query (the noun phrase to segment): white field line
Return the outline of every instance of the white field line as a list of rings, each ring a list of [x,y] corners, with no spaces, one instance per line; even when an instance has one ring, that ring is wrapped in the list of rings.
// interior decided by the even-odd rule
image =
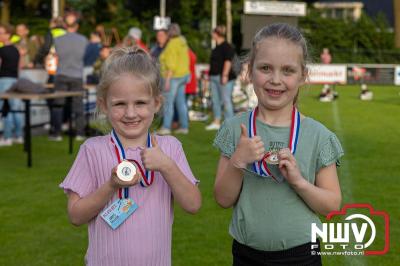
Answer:
[[[349,166],[350,162],[350,158],[346,154],[346,145],[344,135],[344,133],[341,122],[338,105],[335,100],[332,104],[332,108],[333,118],[335,133],[339,139],[345,153],[341,160],[339,182],[340,180],[340,185],[342,192],[343,199],[346,199],[344,203],[342,199],[342,204],[347,203],[356,203],[353,198],[352,189],[352,176],[351,171]],[[368,265],[366,259],[365,261],[365,256],[344,256],[345,265],[360,266]]]

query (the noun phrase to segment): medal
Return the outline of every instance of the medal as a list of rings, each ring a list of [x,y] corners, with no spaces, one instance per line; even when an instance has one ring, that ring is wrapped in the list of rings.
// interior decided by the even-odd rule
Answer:
[[[154,171],[145,170],[145,174],[139,162],[132,160],[127,160],[124,149],[114,129],[111,131],[111,142],[113,143],[118,162],[116,173],[118,178],[123,181],[128,181],[126,182],[132,181],[138,170],[143,178],[140,182],[143,187],[150,186],[154,180]],[[104,210],[101,214],[101,216],[114,231],[139,207],[129,196],[129,187],[124,187],[122,191],[121,187],[118,191],[118,199]],[[148,132],[147,141],[147,147],[151,147],[151,142],[150,135]]]
[[[268,152],[264,155],[264,156],[262,160],[264,160],[269,164],[270,164],[274,165],[279,164],[279,160],[278,151],[270,151]]]
[[[266,153],[262,159],[262,160],[254,162],[252,165],[253,170],[259,175],[266,177],[272,177],[276,182],[281,182],[284,180],[277,180],[272,174],[269,168],[268,169],[268,164],[275,165],[279,164],[279,160],[278,151],[273,150]],[[291,152],[294,155],[296,151],[299,133],[300,127],[300,114],[295,106],[293,106],[292,113],[292,117],[291,121],[289,142],[288,145]],[[248,129],[249,137],[251,138],[257,135],[256,122],[256,118],[258,111],[258,107],[251,111],[249,118],[249,125]]]
[[[138,169],[140,171],[142,178],[140,181],[141,187],[148,187],[153,183],[154,179],[154,171],[150,171],[146,169],[144,172],[138,161],[132,160],[135,164],[129,161],[131,160],[126,160],[126,157],[124,149],[114,129],[113,129],[111,133],[111,141],[114,145],[115,151],[119,164],[117,167],[117,175],[122,181],[128,181],[132,180]],[[148,133],[147,138],[147,148],[152,147],[150,133]],[[125,187],[123,193],[124,197],[127,198],[129,197],[129,187]],[[122,199],[122,189],[119,189],[119,198]],[[118,174],[119,166],[124,163],[121,167],[120,174]],[[128,180],[124,180],[123,178],[130,179]],[[132,177],[129,176],[132,175]]]
[[[136,169],[135,165],[131,162],[124,160],[117,166],[117,170],[116,172],[119,179],[123,181],[127,181],[128,182],[132,180],[136,173]]]

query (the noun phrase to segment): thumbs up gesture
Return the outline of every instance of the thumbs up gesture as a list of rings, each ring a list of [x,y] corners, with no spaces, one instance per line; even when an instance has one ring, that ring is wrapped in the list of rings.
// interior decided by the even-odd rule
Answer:
[[[141,159],[144,167],[149,170],[162,171],[171,161],[171,159],[163,152],[159,146],[155,136],[154,134],[151,135],[151,139],[152,147],[150,148],[145,148],[145,149],[141,151]]]
[[[246,126],[243,124],[241,124],[241,133],[239,141],[236,149],[231,158],[233,165],[238,168],[245,168],[247,164],[249,164],[262,159],[264,155],[265,151],[264,144],[260,136],[254,136],[253,138],[249,138]]]

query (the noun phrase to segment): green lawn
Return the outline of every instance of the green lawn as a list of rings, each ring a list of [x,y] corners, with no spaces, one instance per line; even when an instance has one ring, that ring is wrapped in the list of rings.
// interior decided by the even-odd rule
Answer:
[[[304,88],[300,96],[300,109],[304,114],[320,121],[337,134],[343,145],[346,153],[339,171],[344,203],[370,203],[378,210],[385,210],[391,216],[391,248],[389,253],[383,256],[355,257],[325,256],[323,265],[400,265],[399,246],[400,234],[399,230],[400,154],[400,94],[400,88],[389,86],[369,86],[376,96],[373,102],[362,102],[358,99],[359,87],[346,86],[337,88],[340,94],[339,100],[333,103],[320,103],[316,99],[320,89],[314,87]],[[77,228],[69,224],[66,214],[66,198],[58,185],[63,179],[75,158],[67,153],[67,140],[60,143],[49,142],[45,136],[33,137],[33,169],[26,169],[26,158],[21,145],[0,149],[0,221],[0,265],[83,265],[83,259],[87,245],[87,235],[86,226]],[[218,153],[211,145],[215,132],[205,132],[203,123],[192,123],[189,135],[180,137],[193,171],[199,180],[203,198],[203,204],[199,214],[193,216],[185,214],[180,208],[176,206],[173,233],[173,265],[191,266],[202,265],[231,265],[231,239],[227,232],[231,210],[220,209],[214,201],[212,192]],[[383,242],[382,236],[377,235],[378,244]]]

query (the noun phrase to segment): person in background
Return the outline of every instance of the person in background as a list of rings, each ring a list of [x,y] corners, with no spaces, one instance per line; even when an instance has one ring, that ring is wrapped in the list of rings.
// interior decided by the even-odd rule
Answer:
[[[210,61],[210,81],[212,104],[214,119],[212,123],[206,126],[206,130],[217,130],[220,128],[222,117],[221,110],[223,105],[224,117],[226,119],[233,117],[234,113],[232,98],[232,94],[236,76],[232,69],[232,61],[235,55],[233,47],[225,40],[226,26],[220,25],[213,30],[212,35],[213,40],[216,42],[216,46],[212,51]]]
[[[17,44],[21,39],[20,36],[17,35],[17,34],[12,34],[9,40],[9,43],[13,44]],[[2,47],[6,44],[5,43],[0,41],[0,47]],[[12,26],[13,29],[13,33],[14,33],[14,29]]]
[[[162,135],[166,135],[171,133],[171,129],[174,112],[174,104],[177,107],[180,127],[179,129],[175,130],[175,133],[182,134],[188,134],[189,130],[189,126],[188,111],[185,93],[185,87],[190,78],[190,71],[189,67],[190,63],[188,47],[186,40],[181,34],[180,28],[178,24],[172,23],[169,28],[168,32],[169,40],[166,46],[160,56],[160,63],[164,85],[164,89],[163,93],[165,100],[163,112],[163,124],[158,133]]]
[[[128,46],[127,47],[131,46],[135,46],[135,45],[141,48],[147,52],[149,51],[149,50],[146,44],[141,40],[142,36],[142,32],[139,28],[135,27],[131,27],[133,28],[130,28],[128,34],[124,39],[124,46]]]
[[[20,56],[19,64],[19,68],[22,69],[30,68],[34,65],[29,63],[29,57],[28,52],[25,46],[20,45],[16,45],[17,50],[18,49]]]
[[[67,15],[65,20],[67,32],[66,34],[53,40],[58,58],[57,70],[54,87],[55,91],[83,91],[83,60],[88,42],[85,36],[77,33],[79,26],[76,16],[72,13]],[[51,123],[53,131],[49,136],[49,140],[58,141],[62,141],[61,129],[63,118],[63,106],[65,103],[65,99],[54,99],[54,105],[51,111]],[[83,101],[82,97],[73,97],[72,102],[71,111],[74,116],[76,127],[76,140],[80,141],[84,140],[85,122]]]
[[[185,90],[185,100],[189,109],[192,106],[193,100],[197,92],[197,86],[196,67],[197,57],[195,53],[190,48],[188,49],[189,61],[190,77],[188,83],[186,83]],[[173,121],[171,127],[172,131],[180,128],[178,111],[177,104],[175,104],[174,107],[174,112]],[[188,111],[189,118],[190,120],[190,111]]]
[[[363,67],[355,66],[353,66],[352,71],[353,76],[354,80],[360,84],[361,91],[359,96],[360,100],[367,101],[373,100],[373,92],[369,90],[367,85],[365,81],[365,77],[367,76],[367,69]]]
[[[328,48],[323,48],[322,52],[320,56],[321,63],[324,64],[330,64],[332,60],[332,57]]]
[[[98,59],[96,61],[93,66],[93,73],[87,76],[87,83],[90,84],[98,84],[101,77],[101,70],[104,63],[111,53],[112,49],[111,47],[107,46],[102,46],[101,50],[100,51],[100,55]]]
[[[197,86],[196,67],[197,57],[193,50],[189,48],[188,50],[189,56],[189,62],[190,76],[190,80],[186,85],[185,91],[186,95],[195,96],[197,92]]]
[[[168,30],[166,29],[161,29],[156,32],[156,44],[151,48],[150,53],[153,58],[159,62],[159,57],[166,45],[168,41]],[[174,112],[172,124],[171,125],[171,129],[178,129],[179,127],[179,120],[177,108],[175,103],[173,114]]]
[[[84,66],[92,66],[99,57],[102,46],[100,34],[97,32],[93,32],[90,34],[90,38],[89,43],[86,49],[84,59]]]
[[[361,91],[359,96],[361,100],[365,101],[369,101],[373,100],[373,92],[369,90],[366,84],[364,83],[362,83],[361,86]]]
[[[19,69],[20,54],[16,46],[10,41],[13,31],[12,25],[0,25],[0,41],[3,45],[0,49],[0,93],[4,92],[7,90],[17,81]],[[0,139],[0,146],[10,146],[14,143],[23,143],[22,132],[22,113],[8,112],[5,118],[3,116],[3,138]],[[19,111],[23,109],[23,104],[21,100],[17,99],[9,99],[8,102],[10,110]],[[4,101],[0,99],[0,110],[4,109],[3,108]]]
[[[49,29],[50,30],[46,33],[43,46],[41,47],[35,57],[34,61],[34,65],[37,67],[44,67],[45,65],[45,60],[46,56],[50,53],[52,46],[54,50],[54,40],[66,34],[64,19],[61,17],[57,17],[50,20]]]
[[[24,55],[21,55],[22,68],[32,68],[33,66],[33,61],[37,53],[38,52],[37,47],[34,42],[29,36],[29,29],[27,25],[22,23],[16,26],[16,34],[19,38],[18,42],[16,42],[17,47],[24,52]]]
[[[54,84],[54,78],[56,74],[57,70],[58,61],[58,57],[55,50],[54,44],[54,40],[66,34],[64,18],[62,17],[55,17],[50,20],[49,25],[49,29],[45,36],[44,35],[44,40],[37,53],[33,61],[34,67],[39,68],[43,68],[47,71],[48,77],[47,84]],[[51,122],[52,119],[50,117],[50,124],[45,124],[45,129],[50,131],[51,135],[54,130],[52,127]],[[50,115],[52,112],[52,100],[46,100],[50,110]]]
[[[83,82],[86,83],[89,76],[93,74],[94,69],[94,65],[97,59],[99,58],[102,45],[101,40],[101,34],[95,31],[91,32],[90,36],[89,43],[86,49],[84,59],[84,65]]]
[[[151,56],[156,59],[159,60],[159,57],[162,52],[168,41],[168,31],[164,29],[163,29],[156,31],[156,43],[152,48],[150,51]]]
[[[337,98],[338,97],[338,93],[335,91],[334,86],[336,85],[331,86],[330,84],[324,84],[324,85],[321,92],[319,96],[319,100],[322,102],[330,102]],[[330,64],[332,60],[332,57],[328,48],[323,48],[323,50],[320,56],[321,63],[324,64]]]

